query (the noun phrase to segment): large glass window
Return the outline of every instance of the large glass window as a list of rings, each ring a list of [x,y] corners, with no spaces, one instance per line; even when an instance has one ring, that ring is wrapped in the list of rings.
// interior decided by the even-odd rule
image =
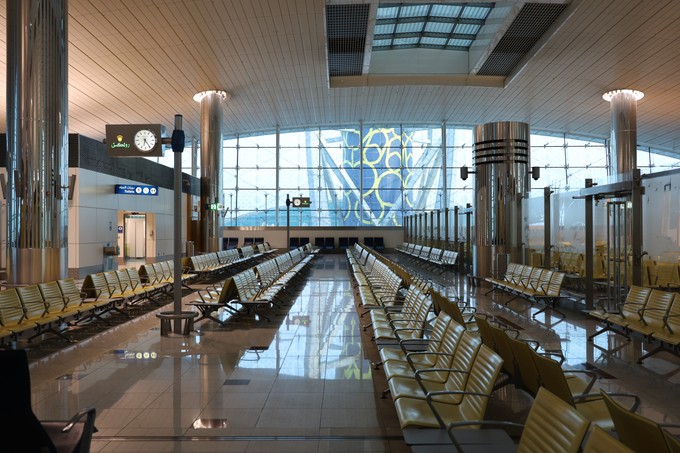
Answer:
[[[286,197],[310,197],[310,208],[291,208],[290,225],[317,226],[401,226],[405,216],[417,215],[447,208],[474,206],[473,130],[469,127],[449,126],[390,125],[386,124],[317,128],[232,137],[224,139],[223,182],[224,226],[286,226]],[[605,140],[584,139],[555,134],[532,133],[531,138],[531,166],[540,167],[540,179],[531,181],[531,197],[543,197],[544,187],[548,186],[556,193],[578,190],[584,186],[586,177],[603,184],[607,179],[607,148]],[[679,168],[680,160],[648,148],[638,150],[638,166],[644,174]],[[188,143],[182,158],[183,172],[192,173],[192,143]],[[152,159],[172,167],[172,152],[168,151],[164,157]],[[461,166],[471,170],[467,180],[461,179]],[[200,166],[200,143],[196,148],[196,164]]]

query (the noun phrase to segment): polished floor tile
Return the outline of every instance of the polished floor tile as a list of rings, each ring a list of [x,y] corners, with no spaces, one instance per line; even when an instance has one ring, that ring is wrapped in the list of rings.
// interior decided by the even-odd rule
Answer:
[[[32,360],[31,369],[34,409],[39,418],[67,418],[82,407],[93,406],[97,409],[97,429],[93,444],[93,452],[188,452],[335,451],[407,452],[391,398],[379,398],[386,385],[384,373],[371,367],[379,358],[370,330],[360,328],[367,319],[358,316],[344,255],[321,255],[301,286],[291,291],[284,306],[270,313],[273,322],[247,317],[236,320],[225,315],[226,326],[207,320],[199,322],[189,337],[162,337],[153,311],[112,327],[74,345],[57,348]],[[538,308],[518,299],[506,305],[509,296],[496,292],[485,295],[489,288],[468,286],[467,281],[452,273],[432,274],[406,261],[404,265],[432,280],[443,291],[470,303],[476,310],[493,314],[508,325],[517,328],[522,337],[538,340],[544,349],[562,352],[567,368],[595,370],[598,374],[596,389],[632,392],[641,396],[640,414],[665,423],[680,423],[680,358],[664,352],[637,364],[648,345],[610,333],[599,335],[591,342],[586,338],[599,329],[597,322],[565,306],[566,319],[547,313],[532,319]],[[489,413],[500,418],[522,419],[532,401],[510,386],[499,391]],[[187,293],[184,302],[196,297]]]

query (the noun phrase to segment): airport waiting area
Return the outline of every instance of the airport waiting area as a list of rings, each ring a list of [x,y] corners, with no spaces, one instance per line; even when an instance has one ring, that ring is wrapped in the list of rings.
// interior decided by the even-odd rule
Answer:
[[[145,263],[75,280],[63,281],[0,291],[0,315],[5,316],[10,292],[27,307],[41,297],[52,308],[59,299],[63,305],[44,314],[45,322],[3,337],[2,361],[23,359],[32,384],[26,393],[34,414],[48,433],[78,414],[77,425],[91,451],[146,452],[252,451],[537,451],[676,451],[680,432],[677,389],[680,366],[675,316],[680,308],[676,287],[631,286],[620,311],[582,309],[565,271],[510,262],[502,278],[474,281],[465,272],[465,261],[455,252],[435,246],[405,242],[393,250],[376,250],[359,241],[339,254],[308,244],[282,251],[263,243],[183,259],[181,309],[189,315],[176,325],[162,317],[172,311],[172,272],[162,270],[171,263]],[[19,440],[29,452],[39,437]],[[6,385],[17,385],[15,376],[5,375]],[[129,280],[115,289],[113,277]]]

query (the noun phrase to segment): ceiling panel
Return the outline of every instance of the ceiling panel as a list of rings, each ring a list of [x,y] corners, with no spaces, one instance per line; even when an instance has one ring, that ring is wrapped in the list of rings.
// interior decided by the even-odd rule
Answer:
[[[610,110],[601,93],[614,88],[633,88],[646,92],[638,111],[638,143],[680,152],[680,86],[680,3],[672,0],[573,0],[561,18],[566,18],[547,39],[537,44],[530,57],[511,75],[505,88],[415,85],[328,88],[324,0],[237,1],[111,0],[69,0],[69,131],[103,140],[106,122],[160,122],[171,130],[175,113],[182,113],[188,138],[198,136],[200,118],[199,107],[191,98],[198,91],[214,88],[229,90],[233,96],[225,103],[223,131],[229,134],[344,123],[440,123],[473,125],[490,121],[513,120],[529,122],[534,129],[605,138],[609,134]],[[6,80],[6,0],[0,2],[0,80]],[[0,92],[0,129],[4,129],[6,92]]]

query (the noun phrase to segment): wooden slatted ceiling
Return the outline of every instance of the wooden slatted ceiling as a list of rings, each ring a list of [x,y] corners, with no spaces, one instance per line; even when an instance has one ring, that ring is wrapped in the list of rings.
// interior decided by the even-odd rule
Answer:
[[[171,129],[174,113],[182,113],[188,138],[198,135],[200,118],[199,107],[191,98],[196,91],[218,87],[233,92],[224,109],[224,133],[266,131],[295,127],[345,124],[440,123],[473,125],[490,121],[508,120],[527,121],[536,129],[607,138],[610,126],[610,107],[601,97],[603,91],[628,86],[646,92],[638,107],[638,143],[669,149],[680,147],[680,32],[680,4],[675,0],[573,0],[565,14],[569,17],[515,75],[506,88],[404,85],[400,86],[329,89],[326,60],[323,0],[217,0],[213,1],[145,0],[69,0],[69,130],[99,139],[104,137],[105,124],[123,122],[161,122]],[[6,0],[0,1],[0,81],[6,78]],[[6,93],[0,89],[0,125],[5,123]]]

